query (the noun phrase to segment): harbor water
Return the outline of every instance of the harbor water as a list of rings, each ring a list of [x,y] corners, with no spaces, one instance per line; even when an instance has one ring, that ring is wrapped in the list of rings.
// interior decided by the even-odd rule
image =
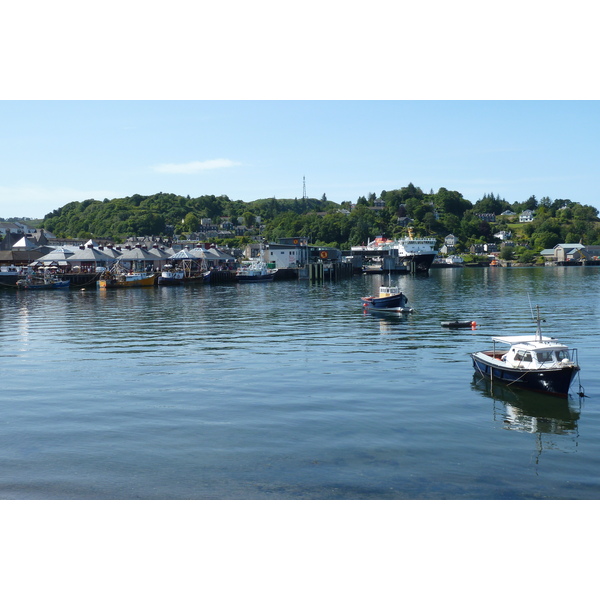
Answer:
[[[0,369],[2,385],[0,420],[0,499],[385,499],[389,500],[536,499],[600,499],[600,381],[598,336],[600,328],[600,267],[551,267],[545,268],[465,268],[432,270],[427,276],[392,275],[416,311],[409,314],[378,316],[364,313],[360,297],[377,292],[388,276],[359,276],[336,282],[284,281],[250,285],[231,284],[103,290],[0,291]],[[535,331],[530,304],[542,307],[543,331],[578,349],[581,372],[564,400],[491,384],[476,376],[468,353],[490,347],[490,336],[526,334]],[[439,323],[454,319],[476,321],[477,329],[446,329]]]

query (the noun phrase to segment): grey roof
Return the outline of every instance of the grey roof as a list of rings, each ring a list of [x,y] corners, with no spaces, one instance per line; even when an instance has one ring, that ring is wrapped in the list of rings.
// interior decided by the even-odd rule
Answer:
[[[152,247],[147,251],[151,254],[163,259],[167,258],[167,259],[172,257],[173,253],[173,251],[168,251],[171,249],[156,247]]]
[[[67,257],[68,262],[83,261],[113,261],[113,258],[101,251],[96,248],[88,247],[77,251],[73,254]]]
[[[60,248],[56,248],[47,254],[42,257],[44,263],[56,262],[60,261],[64,261],[71,257],[75,252],[67,248],[62,247]]]
[[[236,260],[232,256],[216,248],[211,248],[206,251],[208,255],[212,254],[216,256],[218,259],[223,260]]]
[[[104,247],[101,251],[105,253],[108,257],[116,258],[120,257],[122,253],[114,248],[106,247]]]
[[[199,257],[188,250],[184,249],[183,249],[169,257],[171,259],[175,260],[188,259],[197,260]]]
[[[154,254],[149,253],[145,248],[139,247],[128,249],[123,250],[118,259],[125,260],[142,260],[155,261],[158,257]]]
[[[584,244],[575,243],[577,244],[558,244],[554,247],[555,249],[560,248],[564,249],[565,250],[579,249],[584,248]]]
[[[13,248],[17,250],[21,248],[23,248],[32,249],[37,247],[37,245],[28,238],[26,236],[22,236],[14,245],[13,243]]]

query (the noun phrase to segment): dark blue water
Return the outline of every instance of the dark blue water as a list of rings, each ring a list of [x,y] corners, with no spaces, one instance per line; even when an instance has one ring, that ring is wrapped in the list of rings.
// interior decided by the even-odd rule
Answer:
[[[0,291],[0,499],[600,499],[600,380],[598,339],[600,268],[461,269],[435,270],[427,277],[397,276],[416,312],[382,318],[363,313],[359,296],[377,291],[381,276],[358,276],[346,281],[318,284],[302,281],[122,290]],[[571,398],[563,401],[477,381],[467,353],[488,347],[491,335],[531,333],[533,327],[528,297],[546,317],[545,331],[578,348],[584,399],[575,384]],[[440,327],[440,320],[476,319],[478,330],[450,330]]]

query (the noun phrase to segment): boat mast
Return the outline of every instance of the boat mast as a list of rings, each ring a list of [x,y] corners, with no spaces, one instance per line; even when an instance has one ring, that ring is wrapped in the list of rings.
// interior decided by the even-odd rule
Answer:
[[[535,318],[536,324],[536,335],[537,341],[542,342],[541,323],[546,321],[540,318],[539,309],[539,305],[536,305],[537,317]]]
[[[531,303],[531,299],[528,292],[528,298],[533,319],[536,323],[536,341],[542,342],[541,323],[546,321],[542,319],[541,320],[539,310],[539,305],[536,305],[537,316],[534,316],[533,308]]]

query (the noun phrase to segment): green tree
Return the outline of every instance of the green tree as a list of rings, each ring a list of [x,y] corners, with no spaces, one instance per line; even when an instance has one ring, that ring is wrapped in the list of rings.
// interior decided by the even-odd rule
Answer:
[[[255,226],[256,222],[256,216],[252,213],[248,211],[247,211],[242,215],[244,226],[248,228],[252,228]]]
[[[194,232],[198,231],[200,224],[200,220],[194,213],[190,212],[184,218],[183,226],[183,230],[187,232]]]

